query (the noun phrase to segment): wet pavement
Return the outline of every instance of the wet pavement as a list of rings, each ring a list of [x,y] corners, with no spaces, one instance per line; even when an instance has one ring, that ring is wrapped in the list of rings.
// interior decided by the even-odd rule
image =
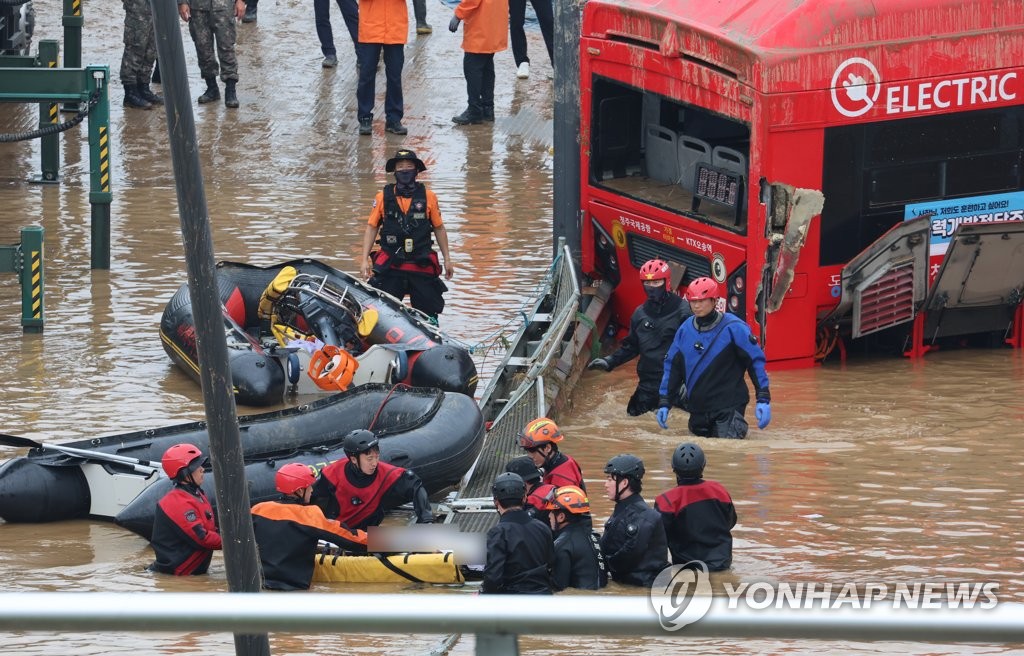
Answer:
[[[382,164],[399,146],[413,147],[430,168],[423,179],[438,193],[457,267],[441,327],[483,351],[536,287],[549,261],[551,238],[551,81],[539,31],[528,31],[534,75],[517,81],[510,52],[497,55],[496,124],[459,128],[449,121],[466,104],[459,39],[444,30],[452,11],[440,3],[427,4],[434,35],[409,38],[405,71],[407,139],[384,133],[379,121],[371,138],[356,135],[354,60],[337,7],[332,16],[340,64],[323,70],[309,3],[262,0],[257,24],[239,26],[240,109],[193,105],[217,257],[263,264],[310,255],[352,272],[373,192],[387,181]],[[997,350],[931,353],[923,363],[891,358],[772,374],[773,424],[744,441],[700,440],[709,455],[708,477],[724,482],[735,500],[739,514],[733,570],[716,581],[995,581],[1003,600],[1024,601],[1024,488],[1017,474],[1024,465],[1024,356]],[[146,428],[202,418],[201,393],[191,380],[173,368],[160,346],[157,323],[166,301],[184,280],[184,266],[164,111],[124,111],[119,83],[111,88],[113,199],[110,271],[89,271],[88,152],[81,127],[61,138],[62,184],[42,187],[25,182],[39,167],[38,143],[0,144],[0,243],[13,243],[22,225],[37,224],[46,228],[46,329],[42,335],[21,335],[17,322],[20,295],[12,275],[1,273],[0,304],[12,322],[0,349],[0,432],[56,441]],[[40,525],[0,525],[0,579],[3,590],[201,591],[226,589],[223,561],[217,556],[209,577],[172,579],[144,573],[153,553],[141,539],[108,523],[79,521]],[[563,424],[565,448],[583,467],[599,524],[612,509],[601,493],[602,464],[617,452],[635,452],[647,463],[646,498],[671,487],[670,452],[685,435],[685,414],[673,412],[670,431],[660,431],[651,415],[630,420],[623,409],[634,384],[631,364],[609,374],[587,372]],[[1015,653],[1010,647],[772,641],[587,639],[523,639],[524,653],[567,654],[598,648],[608,654],[712,653]],[[197,634],[0,635],[5,654],[234,653],[230,636]],[[276,636],[271,643],[275,654],[427,653],[438,636]],[[121,53],[121,8],[86,4],[83,62],[110,64],[115,81]],[[0,105],[0,133],[32,129],[37,119],[35,108]],[[38,38],[60,38],[60,4],[37,1]],[[186,31],[185,44],[193,99],[204,89]],[[378,586],[371,591],[434,593],[414,586]],[[473,641],[466,637],[452,653],[472,653]],[[614,585],[604,594],[643,593]],[[378,79],[378,118],[383,101],[383,73]],[[353,590],[319,585],[316,591]],[[19,453],[0,447],[0,458]]]

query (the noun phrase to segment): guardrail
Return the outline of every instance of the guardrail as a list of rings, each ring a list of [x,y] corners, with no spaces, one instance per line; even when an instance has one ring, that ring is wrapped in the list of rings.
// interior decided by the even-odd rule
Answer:
[[[22,292],[21,313],[21,322],[24,333],[42,333],[44,326],[44,315],[43,298],[44,280],[43,253],[44,229],[39,226],[30,226],[21,229],[21,239],[19,243],[7,246],[0,245],[0,273],[7,272],[17,274]]]
[[[663,630],[647,596],[534,596],[525,604],[522,597],[457,594],[429,595],[388,595],[289,593],[285,604],[280,595],[232,593],[57,593],[0,593],[0,629],[12,631],[141,632],[181,630],[249,634],[272,632],[303,633],[377,633],[412,634],[474,633],[477,637],[476,653],[497,656],[518,653],[518,635],[549,635],[658,636],[684,642],[692,637],[832,640],[1015,643],[1024,641],[1024,603],[1002,603],[990,609],[908,609],[876,604],[864,609],[729,609],[729,599],[715,597],[706,616],[676,632]]]

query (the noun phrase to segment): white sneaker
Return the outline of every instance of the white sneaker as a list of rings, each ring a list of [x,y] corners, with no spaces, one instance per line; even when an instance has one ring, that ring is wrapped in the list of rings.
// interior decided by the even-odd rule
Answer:
[[[529,66],[529,62],[524,61],[518,66],[517,71],[517,78],[521,79],[525,79],[529,77],[530,71]]]

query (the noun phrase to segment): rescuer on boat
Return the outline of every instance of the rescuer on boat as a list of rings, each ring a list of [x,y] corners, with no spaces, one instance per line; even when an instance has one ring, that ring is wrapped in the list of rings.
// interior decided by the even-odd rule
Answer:
[[[443,223],[436,195],[415,178],[427,168],[414,151],[402,148],[386,162],[385,171],[395,175],[396,183],[387,185],[377,193],[370,213],[360,256],[361,273],[371,285],[402,300],[408,293],[412,307],[428,315],[435,324],[444,307],[443,294],[448,288],[440,278],[442,267],[432,246],[435,238],[444,259],[445,279],[452,279],[454,268],[450,257],[447,233]],[[371,276],[371,249],[379,234],[380,250],[373,255]]]
[[[543,482],[557,487],[573,485],[586,490],[581,470],[577,462],[572,458],[560,452],[557,443],[565,439],[557,425],[550,418],[540,417],[528,423],[519,436],[519,445],[525,450],[536,466],[544,470]]]
[[[372,431],[359,429],[351,432],[344,439],[343,448],[348,460],[338,460],[323,468],[313,488],[312,500],[323,505],[325,514],[352,528],[364,530],[368,527],[380,525],[385,512],[409,502],[413,502],[417,523],[433,523],[433,517],[427,493],[418,476],[410,470],[380,461],[380,450],[377,436]]]
[[[318,506],[309,504],[316,477],[309,466],[299,463],[290,463],[282,466],[275,475],[275,488],[283,494],[281,500],[258,503],[251,509],[254,532],[262,567],[264,588],[280,590],[302,590],[310,588],[317,544],[320,539],[335,544],[352,553],[366,553],[366,532],[353,530],[337,521],[328,520]]]
[[[212,559],[212,551],[222,549],[222,541],[218,531],[212,506],[201,487],[204,477],[203,465],[205,460],[200,450],[192,444],[182,443],[168,448],[161,460],[164,471],[174,484],[173,488],[159,501],[154,518],[151,542],[157,558],[148,569],[161,573],[177,575],[197,575],[206,573]]]
[[[640,277],[647,300],[635,310],[631,318],[629,332],[616,351],[607,357],[594,359],[588,364],[587,369],[599,369],[607,372],[639,356],[636,367],[638,384],[627,405],[627,413],[631,416],[638,416],[658,408],[660,398],[659,389],[664,369],[665,356],[679,327],[693,313],[682,298],[671,290],[671,271],[667,263],[659,259],[651,259],[640,268]]]
[[[766,358],[746,322],[732,314],[718,311],[715,306],[719,293],[718,282],[704,276],[690,283],[686,295],[694,315],[680,326],[666,355],[656,420],[662,428],[668,428],[667,421],[675,390],[683,389],[679,405],[690,413],[689,430],[696,435],[708,437],[745,438],[749,428],[743,414],[750,397],[743,376],[748,373],[754,386],[756,401],[755,415],[760,429],[766,428],[771,420],[769,382],[765,367]]]

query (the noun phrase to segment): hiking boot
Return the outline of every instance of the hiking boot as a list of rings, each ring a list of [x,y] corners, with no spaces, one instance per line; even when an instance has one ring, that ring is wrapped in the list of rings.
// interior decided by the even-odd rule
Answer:
[[[462,125],[479,124],[483,122],[484,118],[482,114],[477,110],[473,108],[467,108],[462,114],[454,116],[452,120],[455,124]]]
[[[322,62],[322,68],[334,68],[337,66],[338,62],[337,56],[332,54],[325,56]]]
[[[372,135],[372,118],[366,117],[368,118],[359,118],[359,126],[358,133],[361,135]]]
[[[239,102],[236,93],[236,80],[229,80],[226,82],[224,98],[225,106],[229,108],[239,108]]]
[[[432,28],[429,24],[424,21],[420,22],[418,20],[416,27],[416,33],[419,35],[426,35],[432,33]]]
[[[399,121],[394,122],[390,122],[386,123],[385,131],[388,132],[399,135],[406,135],[408,132],[407,128]]]
[[[152,105],[139,93],[138,85],[134,84],[124,84],[125,95],[124,102],[125,107],[147,110],[151,109]]]
[[[530,73],[530,69],[529,62],[523,61],[517,68],[517,78],[521,79],[525,79],[529,78]]]
[[[198,97],[197,102],[200,104],[210,103],[220,99],[220,93],[216,78],[215,77],[205,78],[208,87],[203,94]]]
[[[257,5],[247,5],[242,19],[242,23],[252,23],[257,21]]]
[[[137,86],[138,92],[140,96],[152,105],[163,105],[164,101],[162,97],[154,93],[150,88],[148,83],[140,82]]]

